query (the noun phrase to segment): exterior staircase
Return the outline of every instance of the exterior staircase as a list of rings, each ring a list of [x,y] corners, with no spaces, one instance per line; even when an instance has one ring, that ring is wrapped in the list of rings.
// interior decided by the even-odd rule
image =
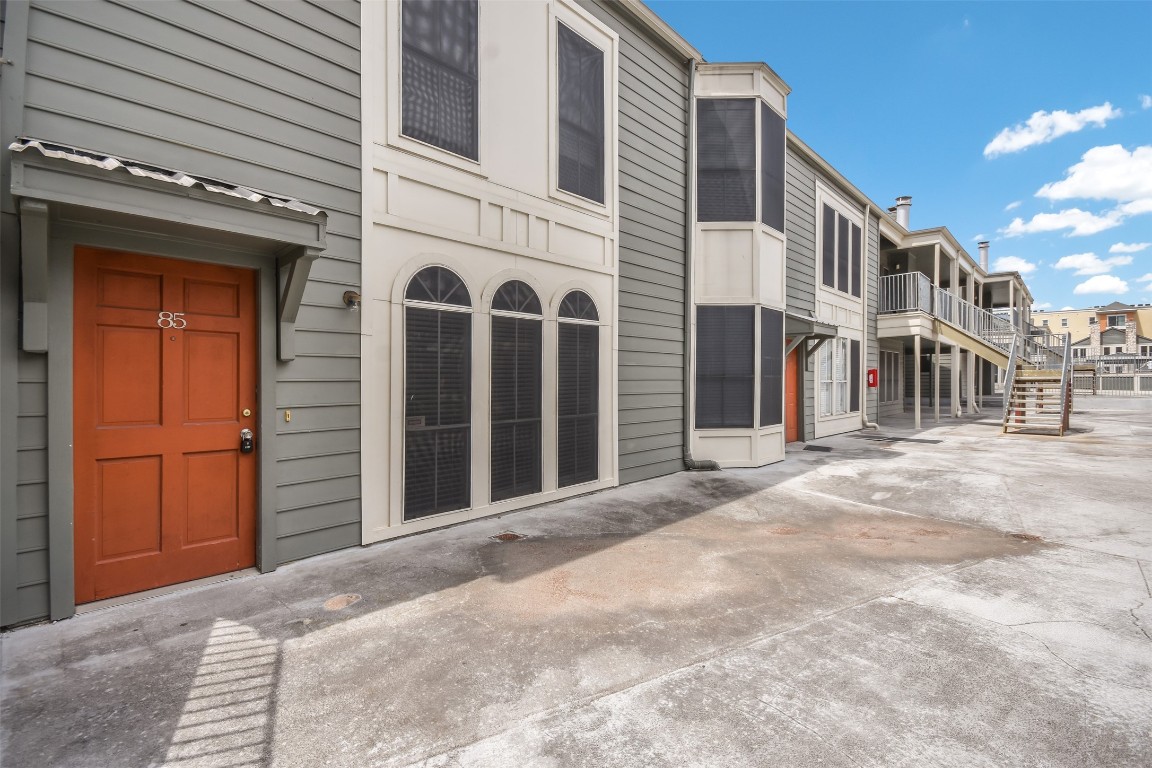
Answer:
[[[1008,320],[960,298],[939,287],[932,285],[925,274],[915,272],[883,276],[880,281],[878,314],[922,313],[932,318],[937,339],[971,351],[995,365],[1006,369],[1003,432],[1039,429],[1051,430],[1062,436],[1068,428],[1072,404],[1071,336],[1024,335]]]
[[[1071,403],[1071,391],[1062,392],[1062,387],[1068,388],[1069,382],[1063,381],[1061,370],[1039,369],[1035,370],[1018,371],[1008,394],[1003,427],[1004,431],[1041,428],[1056,431],[1061,437],[1068,426]]]
[[[1070,335],[1066,335],[1062,354],[1052,347],[1044,344],[1037,338],[1021,336],[1013,342],[1005,384],[1005,405],[1003,421],[1003,432],[1041,429],[1053,432],[1062,437],[1068,428],[1073,400],[1072,389]]]

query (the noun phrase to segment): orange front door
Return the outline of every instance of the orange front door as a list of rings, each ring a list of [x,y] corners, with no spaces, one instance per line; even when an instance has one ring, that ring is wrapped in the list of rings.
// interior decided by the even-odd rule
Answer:
[[[786,442],[795,442],[800,440],[799,421],[799,383],[798,378],[799,370],[798,361],[799,347],[788,354],[786,359],[785,382],[785,426]]]
[[[241,429],[256,430],[256,317],[254,272],[222,266],[77,247],[74,276],[74,440],[76,600],[82,603],[227,572],[255,565],[257,455],[241,452]]]

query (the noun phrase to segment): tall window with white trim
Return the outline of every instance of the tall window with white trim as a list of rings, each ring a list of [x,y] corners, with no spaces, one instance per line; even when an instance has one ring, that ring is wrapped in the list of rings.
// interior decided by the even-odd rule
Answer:
[[[471,362],[471,301],[466,287],[457,275],[444,267],[435,266],[422,269],[410,281],[405,294],[405,345],[404,520],[410,520],[470,506]]]
[[[563,23],[557,23],[557,56],[558,174],[557,187],[562,190],[599,203],[605,202],[605,148],[604,52]]]
[[[819,354],[819,414],[823,417],[830,417],[860,411],[859,383],[860,363],[860,342],[842,337],[828,340],[821,346]]]
[[[593,301],[585,292],[576,290],[568,293],[561,303],[558,315],[558,374],[557,395],[558,417],[557,476],[558,488],[596,480],[599,476],[599,421],[598,417],[599,395],[599,316]]]
[[[478,0],[402,0],[402,66],[402,133],[406,136],[472,160],[478,160],[479,106],[478,50]]]
[[[511,280],[500,286],[493,298],[491,324],[491,501],[496,501],[540,492],[541,488],[541,393],[542,311],[539,299],[531,287],[520,280]]]

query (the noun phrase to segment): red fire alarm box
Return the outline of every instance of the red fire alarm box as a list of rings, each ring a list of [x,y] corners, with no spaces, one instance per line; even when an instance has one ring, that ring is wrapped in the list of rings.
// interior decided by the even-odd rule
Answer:
[[[867,387],[874,388],[878,386],[878,369],[867,369]]]

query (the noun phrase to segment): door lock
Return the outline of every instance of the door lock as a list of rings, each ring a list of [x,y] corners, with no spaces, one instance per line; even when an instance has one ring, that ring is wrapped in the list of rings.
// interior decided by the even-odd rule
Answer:
[[[246,454],[253,452],[254,448],[254,436],[252,430],[247,428],[243,428],[240,433],[240,452]]]

